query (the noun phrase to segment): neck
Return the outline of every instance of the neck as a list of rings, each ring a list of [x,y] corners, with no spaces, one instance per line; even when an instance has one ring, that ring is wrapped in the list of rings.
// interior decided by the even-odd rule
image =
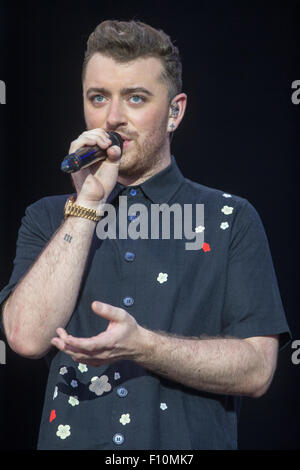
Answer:
[[[145,172],[142,176],[138,177],[134,176],[130,177],[130,176],[123,177],[119,175],[118,180],[118,182],[126,186],[136,186],[142,184],[142,183],[161,171],[168,166],[171,162],[171,157],[169,156],[170,157],[166,158],[158,164],[155,168],[151,168],[148,172]]]

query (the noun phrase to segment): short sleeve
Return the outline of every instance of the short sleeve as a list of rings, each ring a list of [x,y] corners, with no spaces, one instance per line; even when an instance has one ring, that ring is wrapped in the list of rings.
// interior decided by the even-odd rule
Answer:
[[[248,201],[243,199],[233,224],[229,253],[224,312],[224,321],[222,334],[241,338],[280,334],[280,350],[291,340],[291,336],[280,295],[269,246],[263,225],[257,211]]]
[[[1,314],[4,303],[16,286],[17,284],[33,264],[40,254],[53,234],[53,229],[46,205],[46,197],[28,206],[22,219],[18,234],[15,258],[13,264],[13,270],[8,283],[0,292],[0,312]],[[0,325],[3,331],[2,316],[0,313]]]

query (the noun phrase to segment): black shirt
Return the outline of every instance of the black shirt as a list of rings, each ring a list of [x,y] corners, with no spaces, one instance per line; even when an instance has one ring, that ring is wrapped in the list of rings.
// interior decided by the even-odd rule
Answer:
[[[172,157],[171,165],[137,187],[125,187],[118,182],[108,201],[118,211],[120,196],[126,196],[128,207],[139,202],[150,209],[151,204],[186,205],[204,204],[203,224],[198,225],[195,213],[192,221],[194,232],[204,234],[204,241],[199,249],[186,249],[187,238],[172,237],[175,221],[171,222],[170,239],[132,238],[100,239],[95,231],[76,307],[66,328],[73,336],[91,337],[107,328],[107,321],[94,314],[91,309],[91,302],[98,300],[126,309],[144,327],[185,336],[229,336],[239,338],[279,334],[281,348],[288,340],[290,335],[281,301],[267,240],[260,218],[251,204],[243,198],[201,185],[184,178]],[[201,392],[168,380],[148,371],[131,361],[123,361],[97,368],[76,363],[67,355],[53,348],[47,357],[50,367],[38,445],[39,449],[112,449],[116,450],[137,449],[237,449],[237,422],[240,397]],[[0,304],[4,301],[41,252],[63,221],[63,209],[68,195],[44,197],[27,208],[19,233],[13,272],[9,283],[0,294]],[[127,223],[139,223],[138,219]]]

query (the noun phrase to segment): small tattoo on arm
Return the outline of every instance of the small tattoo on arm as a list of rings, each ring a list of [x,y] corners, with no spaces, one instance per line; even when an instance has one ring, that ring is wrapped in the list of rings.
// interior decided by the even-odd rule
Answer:
[[[72,238],[73,237],[68,234],[65,234],[64,239],[66,241],[69,243],[71,243]]]

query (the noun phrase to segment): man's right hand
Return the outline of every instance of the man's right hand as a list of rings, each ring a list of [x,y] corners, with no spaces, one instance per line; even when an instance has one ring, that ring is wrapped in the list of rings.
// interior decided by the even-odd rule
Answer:
[[[77,194],[76,203],[85,207],[98,210],[96,211],[101,213],[101,206],[106,202],[107,198],[113,189],[117,181],[118,174],[121,156],[121,149],[115,145],[110,147],[111,141],[107,132],[100,128],[96,128],[82,133],[77,139],[72,142],[69,151],[69,155],[84,146],[92,146],[97,145],[102,149],[107,150],[107,159],[99,161],[77,172],[71,174]]]

